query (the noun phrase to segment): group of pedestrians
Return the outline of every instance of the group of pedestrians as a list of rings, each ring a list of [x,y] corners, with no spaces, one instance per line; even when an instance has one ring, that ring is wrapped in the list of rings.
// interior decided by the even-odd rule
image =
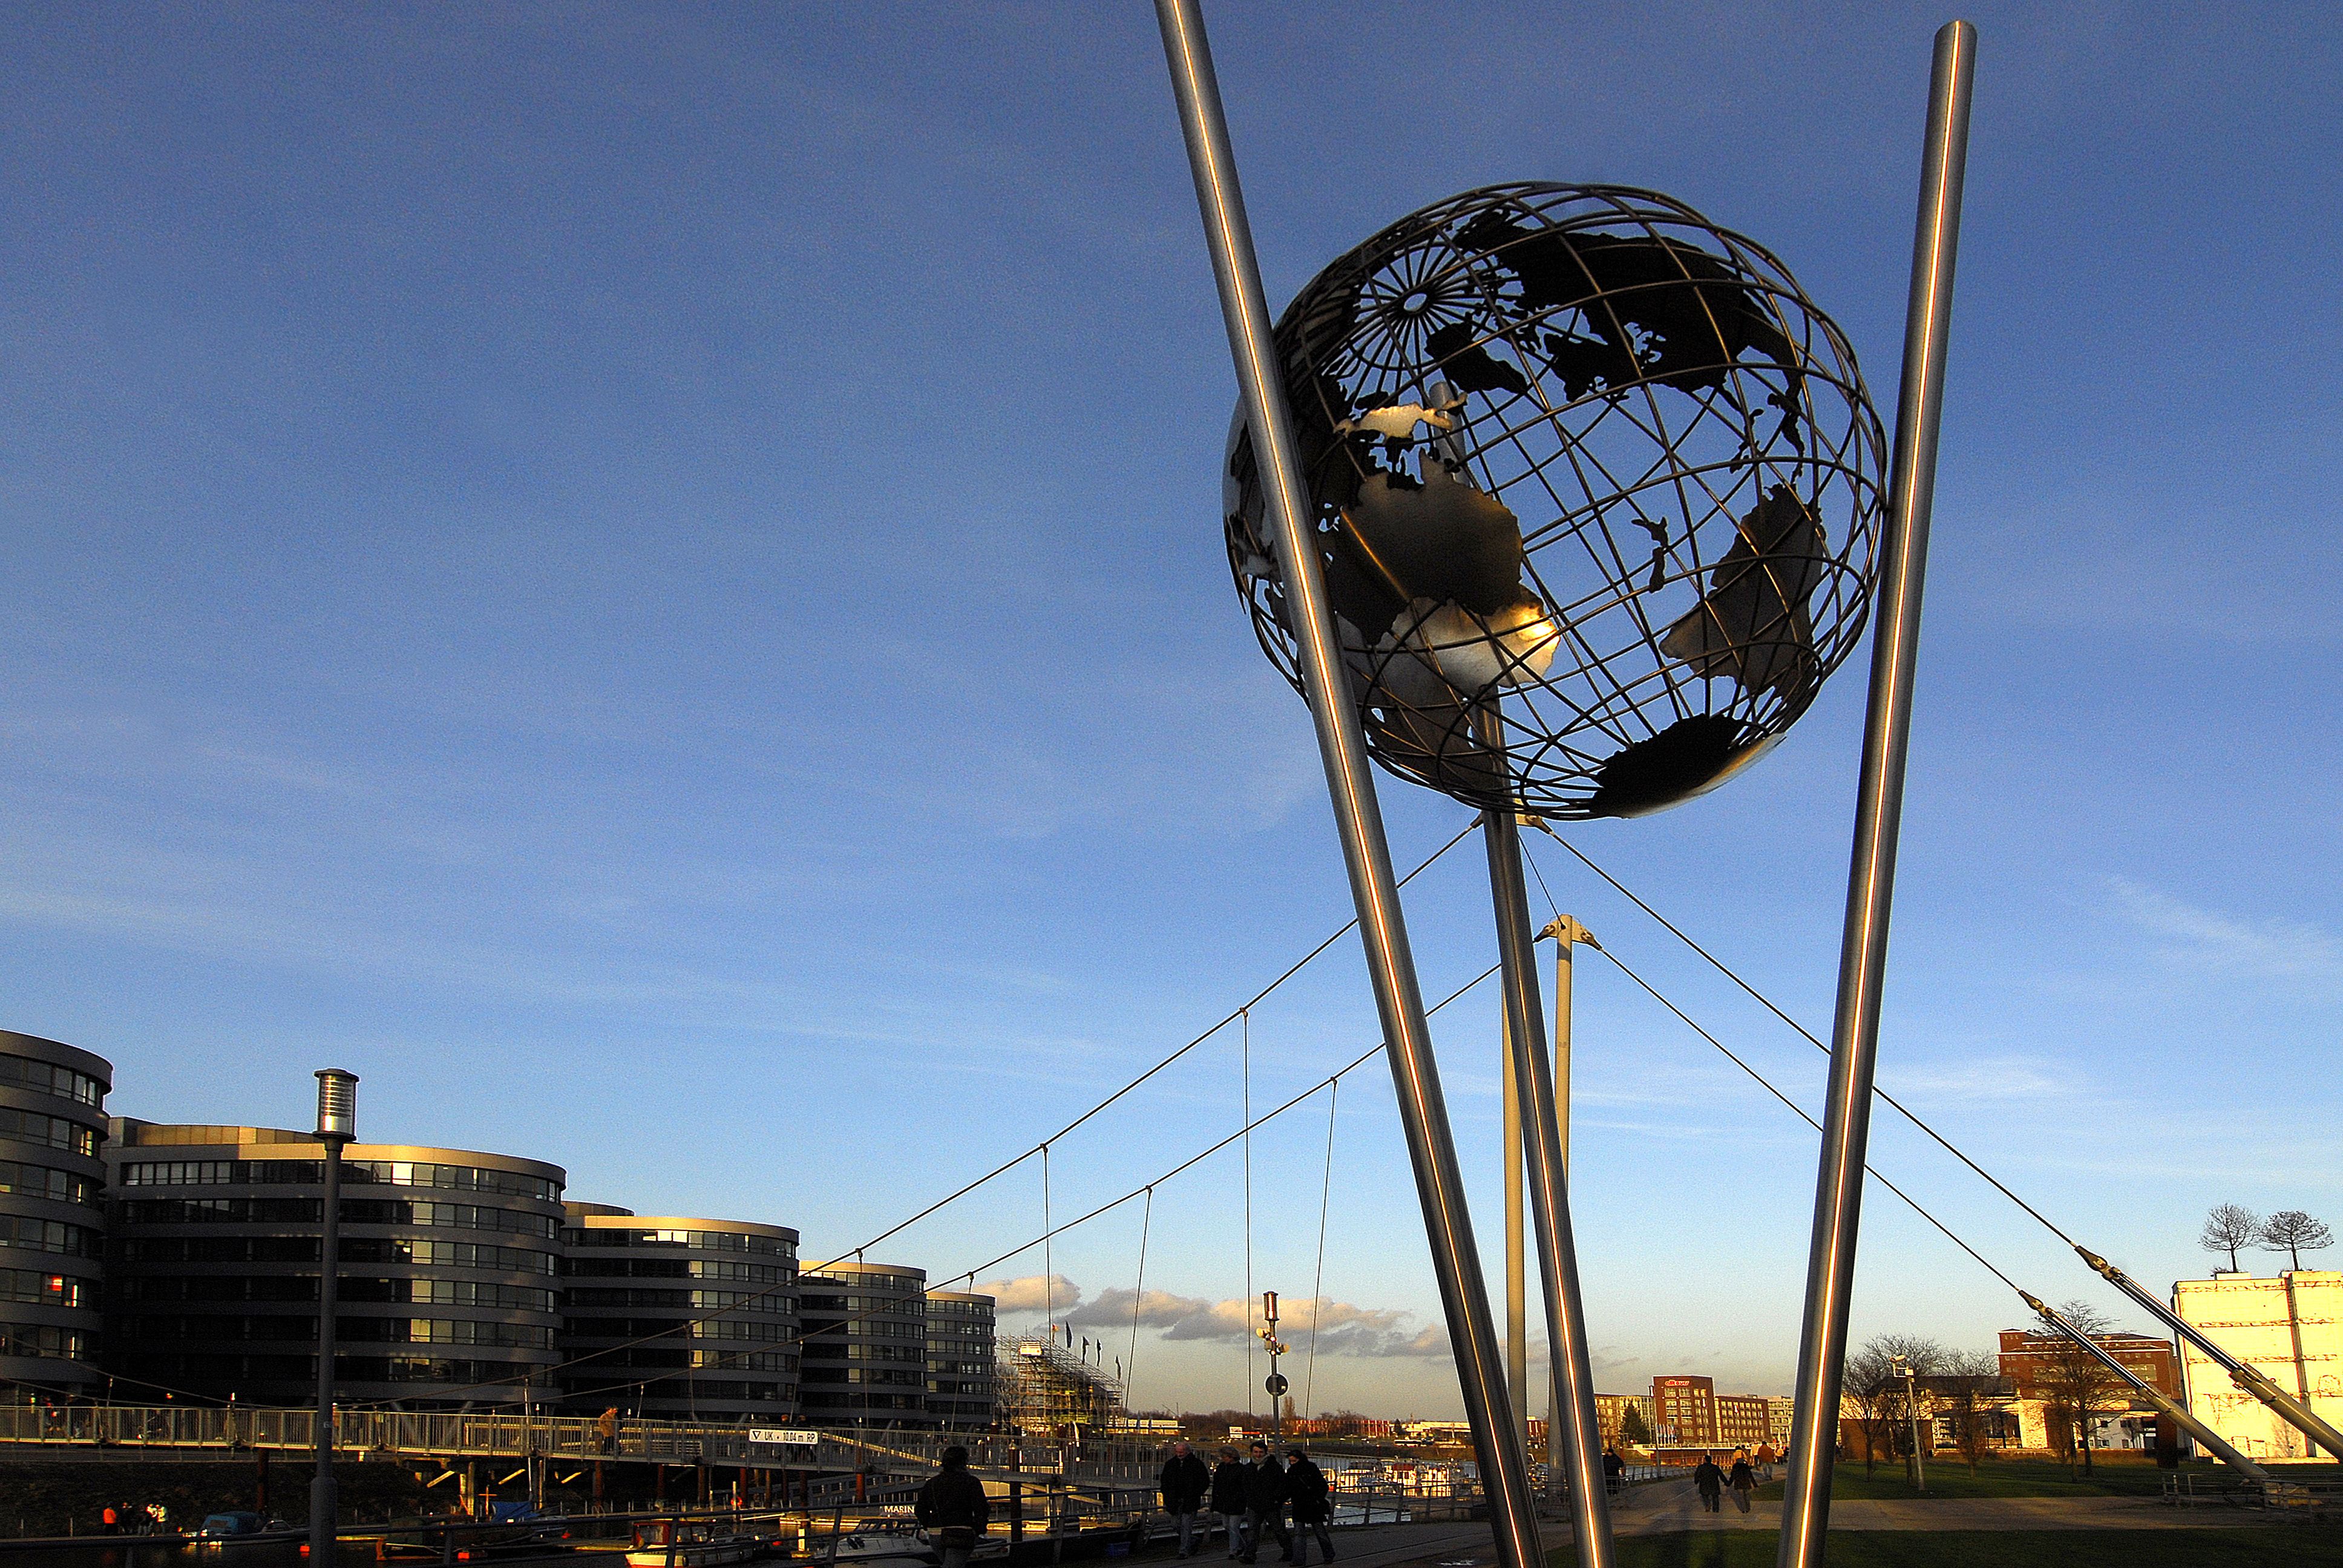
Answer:
[[[1693,1479],[1704,1511],[1721,1513],[1723,1492],[1730,1490],[1737,1511],[1745,1514],[1751,1511],[1751,1497],[1757,1482],[1747,1449],[1735,1449],[1729,1472],[1717,1465],[1712,1453],[1704,1453],[1700,1463],[1694,1470]]]
[[[1252,1565],[1263,1538],[1274,1538],[1282,1550],[1279,1562],[1307,1564],[1310,1541],[1314,1537],[1325,1563],[1336,1557],[1328,1527],[1331,1516],[1330,1484],[1325,1474],[1298,1444],[1287,1447],[1282,1463],[1264,1441],[1253,1442],[1249,1463],[1233,1446],[1222,1449],[1217,1467],[1208,1467],[1186,1442],[1177,1442],[1159,1477],[1159,1495],[1179,1531],[1179,1556],[1199,1556],[1211,1539],[1212,1523],[1206,1513],[1219,1515],[1225,1535],[1228,1559]],[[1285,1517],[1290,1505],[1295,1530],[1289,1533]]]
[[[1186,1442],[1176,1442],[1158,1480],[1163,1507],[1177,1523],[1180,1557],[1199,1556],[1210,1541],[1212,1525],[1205,1510],[1220,1515],[1227,1535],[1228,1558],[1252,1565],[1264,1536],[1279,1542],[1282,1563],[1307,1564],[1310,1541],[1314,1537],[1325,1563],[1336,1558],[1328,1526],[1331,1515],[1330,1484],[1324,1473],[1298,1445],[1289,1446],[1282,1463],[1262,1441],[1252,1443],[1251,1463],[1242,1462],[1235,1447],[1224,1448],[1217,1469],[1207,1466]],[[933,1533],[944,1568],[966,1568],[970,1554],[990,1521],[990,1504],[981,1484],[970,1471],[967,1449],[956,1444],[943,1451],[940,1473],[922,1486],[913,1509],[918,1523]],[[1289,1533],[1284,1518],[1290,1505],[1296,1530]]]

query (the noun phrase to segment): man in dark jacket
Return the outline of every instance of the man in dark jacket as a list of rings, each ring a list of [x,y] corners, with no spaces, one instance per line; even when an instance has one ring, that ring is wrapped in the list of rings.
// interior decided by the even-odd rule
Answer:
[[[1199,1548],[1194,1539],[1197,1513],[1212,1492],[1213,1477],[1202,1460],[1194,1455],[1186,1441],[1173,1442],[1172,1455],[1163,1465],[1159,1479],[1159,1491],[1164,1509],[1173,1517],[1179,1532],[1179,1554],[1182,1559],[1193,1555]]]
[[[917,1523],[932,1533],[941,1555],[941,1568],[966,1568],[970,1553],[989,1521],[990,1505],[981,1483],[968,1470],[969,1456],[965,1448],[956,1444],[943,1450],[940,1471],[920,1489],[913,1510]]]
[[[1710,1512],[1721,1512],[1721,1494],[1724,1473],[1715,1462],[1712,1454],[1704,1453],[1701,1462],[1694,1470],[1693,1478],[1704,1509]]]
[[[1297,1540],[1296,1561],[1306,1565],[1310,1537],[1314,1536],[1322,1551],[1323,1562],[1331,1563],[1336,1556],[1327,1528],[1331,1512],[1330,1485],[1325,1474],[1299,1446],[1289,1447],[1285,1475]]]
[[[1293,1559],[1292,1542],[1284,1523],[1284,1505],[1287,1495],[1285,1472],[1263,1441],[1252,1443],[1252,1462],[1246,1477],[1247,1546],[1241,1561],[1247,1564],[1254,1563],[1264,1533],[1273,1534],[1281,1547],[1281,1562],[1292,1563]]]
[[[1212,1506],[1222,1520],[1227,1538],[1227,1556],[1231,1561],[1239,1558],[1244,1550],[1247,1480],[1248,1473],[1232,1446],[1222,1449],[1221,1461],[1213,1473],[1212,1487]]]

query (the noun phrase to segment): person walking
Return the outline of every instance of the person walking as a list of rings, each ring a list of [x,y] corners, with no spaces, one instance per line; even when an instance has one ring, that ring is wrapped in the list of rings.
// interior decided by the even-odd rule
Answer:
[[[1331,1564],[1336,1555],[1328,1530],[1331,1511],[1330,1484],[1324,1472],[1311,1460],[1300,1446],[1288,1448],[1285,1478],[1293,1519],[1297,1563],[1307,1564],[1310,1537],[1314,1536],[1322,1553],[1322,1561]]]
[[[1164,1508],[1172,1517],[1178,1529],[1178,1555],[1183,1559],[1193,1555],[1202,1548],[1195,1539],[1197,1513],[1212,1493],[1213,1475],[1185,1441],[1176,1441],[1159,1477],[1159,1493]]]
[[[981,1483],[970,1473],[968,1451],[956,1443],[942,1451],[940,1472],[922,1485],[915,1500],[914,1515],[918,1524],[932,1532],[941,1557],[941,1568],[966,1568],[970,1555],[989,1520],[990,1505]]]
[[[1247,1473],[1234,1447],[1224,1447],[1212,1478],[1211,1499],[1213,1511],[1220,1516],[1227,1533],[1227,1558],[1237,1560],[1245,1549]]]
[[[1607,1493],[1616,1496],[1623,1492],[1625,1463],[1614,1446],[1607,1446],[1603,1462]]]
[[[118,1535],[121,1532],[119,1513],[116,1505],[109,1503],[104,1507],[102,1513],[102,1531],[105,1535]]]
[[[1751,1510],[1751,1498],[1757,1481],[1746,1449],[1737,1449],[1725,1481],[1726,1487],[1732,1492],[1737,1512],[1746,1515]]]
[[[1693,1476],[1704,1510],[1714,1513],[1721,1513],[1721,1495],[1724,1473],[1714,1462],[1713,1454],[1704,1452]]]
[[[1257,1441],[1252,1445],[1252,1462],[1246,1473],[1247,1545],[1241,1561],[1247,1564],[1254,1563],[1265,1532],[1275,1536],[1281,1547],[1281,1563],[1293,1562],[1293,1543],[1285,1525],[1286,1478],[1282,1468],[1264,1441]]]

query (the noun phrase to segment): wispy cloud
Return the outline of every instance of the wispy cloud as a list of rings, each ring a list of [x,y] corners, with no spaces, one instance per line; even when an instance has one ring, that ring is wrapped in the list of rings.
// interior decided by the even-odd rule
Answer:
[[[1243,1342],[1261,1326],[1248,1298],[1199,1299],[1156,1289],[1140,1292],[1116,1286],[1087,1299],[1074,1282],[1057,1274],[1052,1296],[1059,1322],[1082,1327],[1129,1329],[1134,1322],[1167,1341]],[[1437,1357],[1450,1354],[1450,1342],[1443,1326],[1418,1327],[1412,1313],[1393,1309],[1373,1309],[1337,1301],[1287,1298],[1282,1306],[1280,1323],[1286,1341],[1293,1343],[1315,1323],[1317,1351],[1323,1354],[1364,1357]],[[1045,1306],[1042,1275],[979,1283],[977,1292],[993,1295],[1001,1312],[1038,1312]]]
[[[2239,974],[2330,983],[2343,980],[2343,942],[2320,927],[2278,918],[2243,919],[2196,906],[2160,890],[2127,879],[2116,878],[2109,881],[2120,910],[2137,925],[2170,940],[2172,956],[2181,960]]]
[[[2022,1056],[2004,1055],[1971,1058],[1956,1062],[1897,1069],[1883,1087],[1899,1095],[1924,1096],[1935,1101],[1965,1101],[2035,1100],[2068,1092],[2071,1083],[2051,1073],[2036,1060]]]

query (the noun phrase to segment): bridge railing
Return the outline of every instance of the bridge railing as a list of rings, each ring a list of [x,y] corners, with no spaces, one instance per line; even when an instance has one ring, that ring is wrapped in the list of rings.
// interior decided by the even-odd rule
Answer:
[[[932,1471],[948,1445],[963,1446],[980,1471],[1079,1475],[1089,1485],[1151,1485],[1161,1461],[1155,1442],[1093,1439],[1065,1446],[999,1435],[931,1431],[826,1432],[819,1447],[751,1450],[748,1426],[626,1419],[607,1437],[597,1417],[499,1411],[454,1412],[343,1408],[335,1412],[335,1446],[346,1453],[515,1457],[532,1453],[568,1461],[610,1460],[912,1473]],[[0,1406],[0,1444],[304,1450],[314,1447],[316,1413],[303,1407],[71,1404]]]

